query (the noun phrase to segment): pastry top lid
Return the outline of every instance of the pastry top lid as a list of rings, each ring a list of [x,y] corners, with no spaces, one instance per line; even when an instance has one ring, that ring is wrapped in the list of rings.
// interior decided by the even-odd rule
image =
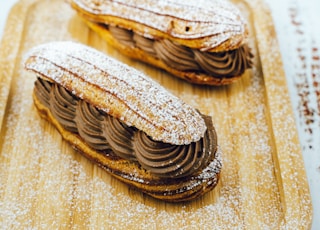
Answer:
[[[130,28],[146,36],[165,36],[166,34],[180,42],[205,51],[214,49],[222,45],[224,49],[233,49],[237,48],[243,43],[248,33],[246,23],[238,8],[230,2],[225,0],[177,0],[173,1],[167,0],[108,0],[103,1],[99,0],[72,0],[73,7],[90,20],[99,22],[112,23],[130,29]],[[123,20],[115,20],[118,18]],[[134,25],[138,22],[138,26]]]
[[[169,92],[164,88],[141,72],[129,66],[109,57],[102,53],[94,49],[78,43],[61,41],[49,43],[38,46],[30,50],[26,57],[25,68],[35,73],[40,77],[59,84],[71,92],[78,97],[88,102],[99,109],[121,120],[127,125],[135,127],[144,132],[155,140],[177,145],[182,145],[197,141],[204,136],[206,129],[205,123],[198,111],[185,103],[180,99]]]

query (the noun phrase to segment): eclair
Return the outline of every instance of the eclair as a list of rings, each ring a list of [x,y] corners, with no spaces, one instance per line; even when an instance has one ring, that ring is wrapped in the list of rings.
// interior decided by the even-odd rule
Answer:
[[[181,0],[172,1],[164,0],[137,0],[133,1],[121,0],[70,0],[71,5],[92,30],[96,32],[109,43],[125,55],[157,67],[194,84],[211,85],[224,85],[229,84],[240,78],[246,70],[252,67],[252,60],[253,56],[247,43],[248,31],[247,25],[238,8],[226,0],[193,0],[189,1]]]
[[[217,135],[211,118],[187,104],[141,72],[106,55],[101,52],[87,46],[77,43],[65,41],[43,44],[31,49],[26,56],[25,63],[25,68],[37,76],[33,92],[33,98],[35,106],[41,117],[45,118],[55,126],[65,140],[71,144],[77,151],[121,181],[155,198],[172,202],[187,201],[198,197],[213,189],[217,185],[222,165],[221,160],[221,151],[217,141]]]

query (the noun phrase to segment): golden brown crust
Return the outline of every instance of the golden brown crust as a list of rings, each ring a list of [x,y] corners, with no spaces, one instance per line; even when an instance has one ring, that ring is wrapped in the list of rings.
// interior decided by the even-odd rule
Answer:
[[[245,21],[240,12],[234,5],[227,1],[216,0],[202,1],[192,0],[188,1],[180,0],[174,1],[161,0],[157,1],[147,0],[126,1],[122,0],[110,1],[80,0],[71,0],[70,4],[86,22],[92,30],[96,32],[109,43],[126,55],[130,57],[162,69],[174,75],[191,83],[203,85],[210,85],[217,86],[230,84],[241,78],[243,71],[232,76],[226,75],[213,76],[212,74],[200,71],[180,70],[170,66],[162,60],[153,56],[138,48],[122,44],[114,38],[106,27],[101,25],[110,25],[119,27],[151,39],[160,40],[167,39],[182,46],[205,52],[225,52],[238,49],[245,44],[248,34],[248,29]]]
[[[181,0],[173,1],[161,0],[151,1],[140,0],[130,1],[121,0],[111,1],[79,0],[72,0],[71,5],[79,14],[86,19],[93,22],[117,25],[123,28],[130,29],[142,35],[155,38],[167,38],[182,45],[192,48],[210,52],[216,52],[236,49],[244,43],[248,33],[246,23],[239,11],[234,5],[227,1],[216,0],[204,1],[191,0],[187,1]]]
[[[206,130],[206,126],[204,120],[195,109],[188,105],[142,73],[109,57],[102,53],[89,47],[77,43],[69,42],[53,42],[38,46],[31,50],[28,55],[25,64],[26,69],[29,70],[50,81],[58,83],[78,97],[125,123],[129,126],[133,126],[149,135],[155,140],[177,145],[188,144],[199,140],[203,137]]]
[[[54,42],[38,46],[29,51],[25,64],[25,68],[35,73],[40,77],[60,85],[77,97],[104,111],[110,115],[127,122],[154,138],[158,138],[158,134],[162,135],[159,139],[164,139],[173,143],[178,142],[181,146],[194,139],[202,138],[202,132],[207,130],[205,122],[203,131],[202,125],[203,119],[199,112],[187,105],[156,83],[141,73],[89,47],[74,42]],[[218,148],[211,163],[198,174],[179,178],[164,178],[153,175],[134,162],[117,157],[113,154],[100,153],[89,146],[80,136],[65,129],[55,118],[48,107],[42,104],[35,94],[33,96],[35,105],[41,116],[53,124],[61,134],[63,138],[70,143],[76,150],[120,180],[155,198],[173,202],[183,201],[193,199],[211,190],[217,184],[221,167],[220,152]],[[151,124],[155,126],[146,127]]]
[[[179,202],[194,199],[213,189],[218,183],[221,165],[220,154],[219,147],[216,153],[216,158],[211,164],[198,175],[177,179],[165,179],[154,176],[131,161],[118,158],[113,155],[99,153],[88,146],[79,136],[64,129],[53,116],[48,108],[41,104],[37,97],[33,94],[34,103],[41,117],[47,120],[56,127],[64,139],[72,145],[77,151],[96,164],[121,181],[153,197],[162,200],[172,202]]]

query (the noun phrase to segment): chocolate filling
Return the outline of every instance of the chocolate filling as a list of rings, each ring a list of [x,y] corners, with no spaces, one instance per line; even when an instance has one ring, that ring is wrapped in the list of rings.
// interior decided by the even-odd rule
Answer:
[[[174,178],[178,178],[196,174],[209,165],[210,162],[214,159],[217,148],[217,137],[210,117],[202,115],[205,121],[207,128],[203,138],[196,142],[193,142],[188,145],[176,145],[155,141],[145,133],[123,123],[119,120],[94,107],[85,101],[75,96],[70,92],[57,84],[38,78],[35,84],[34,92],[39,101],[48,108],[56,120],[67,130],[80,136],[86,144],[102,154],[106,153],[110,154],[114,154],[119,157],[133,161],[140,165],[153,174],[160,177]]]
[[[194,72],[203,73],[216,78],[229,78],[242,75],[246,69],[252,68],[252,60],[253,56],[248,45],[245,44],[237,49],[223,52],[205,52],[180,45],[167,39],[151,39],[138,34],[126,29],[111,25],[99,24],[102,27],[109,30],[110,34],[120,43],[126,46],[141,49],[146,53],[157,59],[159,59],[171,68],[187,72]]]

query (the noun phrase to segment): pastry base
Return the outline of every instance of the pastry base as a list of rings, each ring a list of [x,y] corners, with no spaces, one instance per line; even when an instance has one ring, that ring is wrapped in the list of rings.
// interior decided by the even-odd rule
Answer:
[[[154,176],[142,168],[137,164],[127,160],[117,157],[113,153],[107,154],[97,152],[86,144],[79,135],[75,134],[64,129],[60,124],[53,116],[48,108],[41,104],[37,97],[33,94],[34,103],[41,117],[49,121],[57,129],[64,139],[72,145],[74,149],[93,162],[121,181],[155,198],[166,201],[173,202],[179,202],[194,199],[206,193],[214,188],[218,183],[221,165],[221,153],[218,147],[215,160],[198,175],[177,179],[165,179]],[[218,168],[215,167],[217,164]]]

